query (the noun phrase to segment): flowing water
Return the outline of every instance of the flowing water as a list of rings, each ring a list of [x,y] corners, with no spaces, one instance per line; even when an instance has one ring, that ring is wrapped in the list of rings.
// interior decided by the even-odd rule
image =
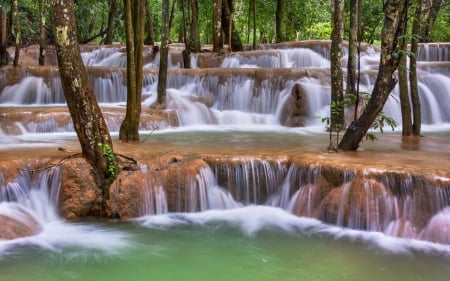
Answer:
[[[247,55],[243,53],[226,56],[221,69],[170,72],[168,79],[168,107],[176,112],[179,124],[175,126],[166,120],[142,122],[141,129],[147,144],[134,148],[144,154],[166,151],[202,154],[219,152],[237,160],[238,166],[219,162],[200,169],[197,175],[186,178],[186,210],[168,214],[167,195],[163,186],[153,184],[146,178],[145,203],[140,207],[142,216],[129,222],[89,220],[77,223],[64,221],[59,215],[57,206],[61,173],[57,167],[34,174],[26,172],[40,163],[25,163],[12,179],[6,177],[12,172],[3,167],[0,172],[0,217],[12,218],[37,230],[35,235],[11,240],[0,240],[0,281],[46,280],[349,280],[450,280],[450,186],[434,190],[412,176],[401,180],[380,176],[376,184],[369,180],[362,180],[359,185],[351,184],[362,176],[351,172],[344,174],[335,217],[330,217],[318,202],[315,187],[321,171],[321,166],[300,167],[286,162],[288,155],[328,157],[324,151],[328,138],[319,119],[329,112],[328,49],[318,45],[309,49],[295,48],[267,50]],[[28,73],[16,84],[5,86],[0,95],[0,154],[3,161],[19,161],[31,153],[46,158],[55,145],[77,150],[78,146],[65,102],[57,72],[52,71],[45,77]],[[421,47],[419,84],[426,138],[418,143],[402,143],[397,133],[379,136],[383,145],[365,143],[363,151],[334,156],[336,166],[345,163],[413,167],[417,165],[425,169],[448,169],[450,116],[447,106],[450,102],[449,87],[448,46],[431,44]],[[91,66],[90,77],[112,133],[116,137],[122,117],[126,94],[123,78],[124,55],[119,48],[102,48],[82,55],[86,65]],[[292,88],[296,82],[304,86],[308,107],[306,127],[288,128],[282,123]],[[157,53],[153,60],[146,63],[143,92],[143,106],[149,106],[156,101],[156,74],[151,69],[159,65]],[[362,58],[362,89],[370,92],[374,81],[373,71],[379,58],[376,50],[368,47]],[[385,107],[386,114],[400,120],[397,88]],[[420,218],[421,229],[412,224],[425,205],[429,217]],[[364,190],[366,195],[353,202],[354,190]],[[424,204],[423,195],[433,202]],[[175,61],[170,68],[180,68]],[[116,144],[120,151],[126,145]],[[197,66],[197,56],[192,61]]]

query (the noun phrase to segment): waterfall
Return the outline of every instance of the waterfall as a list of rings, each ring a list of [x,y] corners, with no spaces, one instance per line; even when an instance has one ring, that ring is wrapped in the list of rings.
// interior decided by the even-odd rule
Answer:
[[[222,187],[218,185],[212,169],[208,167],[205,167],[200,169],[198,174],[194,177],[188,178],[186,188],[186,211],[193,212],[215,209],[227,209],[239,207],[239,205],[233,198],[229,192]]]
[[[15,181],[6,183],[2,174],[0,172],[0,203],[1,209],[0,214],[8,216],[12,213],[15,218],[21,213],[30,216],[42,226],[43,225],[59,219],[57,212],[57,207],[60,185],[60,168],[57,167],[35,173],[27,171],[32,166],[26,166],[20,172]]]

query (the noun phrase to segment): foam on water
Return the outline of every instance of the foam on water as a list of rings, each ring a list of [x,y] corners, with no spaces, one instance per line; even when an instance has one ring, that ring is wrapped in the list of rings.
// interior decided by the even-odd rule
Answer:
[[[206,226],[211,224],[224,223],[229,226],[238,228],[246,235],[251,236],[258,235],[259,232],[267,230],[275,231],[279,231],[293,235],[310,236],[324,236],[332,239],[345,240],[363,244],[370,248],[397,254],[432,253],[439,253],[450,257],[450,245],[445,245],[410,239],[405,239],[388,236],[379,232],[371,232],[355,230],[325,224],[315,219],[295,216],[279,208],[264,206],[247,206],[247,207],[225,210],[211,210],[199,213],[174,213],[155,216],[147,216],[136,219],[135,222],[144,227],[159,229],[165,229],[182,225],[202,225]]]

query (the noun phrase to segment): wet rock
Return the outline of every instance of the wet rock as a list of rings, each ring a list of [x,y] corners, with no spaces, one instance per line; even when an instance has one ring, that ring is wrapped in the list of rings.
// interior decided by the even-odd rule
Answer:
[[[66,160],[62,169],[62,183],[59,201],[59,209],[62,216],[67,219],[72,220],[79,219],[87,216],[92,215],[100,209],[102,197],[101,196],[101,190],[96,186],[94,178],[91,172],[91,168],[84,158],[71,158],[73,159]]]
[[[39,233],[42,230],[40,224],[29,214],[22,210],[18,208],[13,207],[9,210],[8,215],[0,213],[0,240],[9,240],[24,237],[35,235]],[[8,204],[7,202],[2,204]]]
[[[287,110],[287,117],[283,123],[285,126],[292,127],[306,126],[308,118],[308,109],[307,98],[305,92],[300,84],[296,83],[291,91],[291,95]]]

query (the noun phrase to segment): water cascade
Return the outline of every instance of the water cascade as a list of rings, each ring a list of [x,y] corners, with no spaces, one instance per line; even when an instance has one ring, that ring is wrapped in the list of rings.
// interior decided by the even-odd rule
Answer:
[[[330,95],[329,66],[329,41],[260,46],[265,50],[226,54],[216,57],[203,53],[192,56],[193,69],[182,69],[181,50],[172,50],[167,82],[167,109],[160,112],[152,107],[156,100],[157,72],[159,54],[156,49],[146,48],[140,131],[147,136],[141,144],[116,143],[115,150],[124,151],[140,161],[137,171],[123,171],[111,187],[105,211],[108,216],[128,221],[92,221],[77,223],[63,221],[84,219],[99,213],[99,189],[88,186],[89,166],[80,158],[74,159],[68,154],[80,150],[67,109],[57,68],[53,66],[40,67],[26,66],[19,71],[7,67],[0,71],[0,224],[11,226],[0,230],[0,269],[5,280],[21,280],[18,274],[29,264],[47,269],[62,261],[61,271],[57,275],[60,280],[82,276],[86,281],[93,278],[67,269],[88,267],[98,281],[103,272],[113,271],[110,281],[131,278],[141,269],[125,270],[144,261],[153,265],[151,274],[162,281],[184,278],[173,270],[174,265],[183,272],[184,262],[191,263],[194,272],[204,272],[207,263],[215,272],[191,279],[210,280],[218,276],[218,264],[230,271],[243,266],[242,272],[223,280],[242,277],[255,265],[260,269],[279,269],[259,275],[257,280],[273,280],[281,275],[293,280],[304,274],[296,260],[311,267],[338,262],[332,275],[351,264],[362,262],[357,268],[370,268],[362,273],[350,272],[348,280],[360,280],[378,264],[389,273],[375,272],[373,280],[389,280],[387,276],[418,278],[428,270],[436,280],[447,280],[450,251],[450,175],[447,169],[449,113],[445,105],[450,104],[450,72],[448,44],[423,44],[418,55],[419,87],[424,128],[433,134],[419,143],[400,143],[396,135],[383,138],[383,150],[367,144],[364,152],[344,153],[331,156],[324,152],[328,136],[320,119],[328,115]],[[120,46],[84,47],[83,56],[96,95],[109,128],[115,138],[123,119],[126,102],[125,62],[123,50]],[[361,62],[361,91],[370,92],[373,88],[379,56],[377,48],[365,45]],[[396,87],[384,108],[386,114],[400,122],[400,106]],[[390,267],[393,260],[412,257],[418,272],[408,275],[411,265],[402,263],[403,270]],[[42,170],[48,163],[42,157],[72,158],[60,166]],[[77,183],[63,178],[63,170],[80,173]],[[331,273],[325,268],[317,269],[304,280],[319,280],[318,272]],[[10,248],[18,253],[16,260],[9,254]],[[46,272],[35,280],[48,280]],[[374,259],[374,247],[381,253]],[[299,261],[299,254],[308,254]],[[430,256],[433,261],[425,264]]]

